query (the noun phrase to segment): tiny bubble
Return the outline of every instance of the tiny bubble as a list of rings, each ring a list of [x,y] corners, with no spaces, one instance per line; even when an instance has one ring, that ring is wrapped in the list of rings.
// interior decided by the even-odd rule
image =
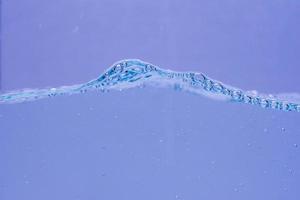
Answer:
[[[296,149],[298,146],[298,144],[295,143],[294,146]]]
[[[79,28],[79,26],[75,26],[72,31],[74,33],[78,32]]]
[[[106,146],[101,146],[101,148],[100,146],[101,150],[106,150],[107,149]]]

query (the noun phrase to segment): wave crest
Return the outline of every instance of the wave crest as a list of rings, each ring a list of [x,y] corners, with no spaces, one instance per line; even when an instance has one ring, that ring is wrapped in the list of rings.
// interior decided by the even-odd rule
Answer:
[[[180,90],[199,94],[216,99],[249,104],[259,106],[263,108],[268,108],[286,111],[295,111],[300,112],[300,95],[295,93],[291,94],[267,95],[259,94],[255,91],[246,91],[226,85],[221,82],[212,79],[202,73],[190,72],[177,72],[169,70],[165,70],[146,62],[136,59],[127,59],[115,63],[96,79],[90,81],[86,83],[70,86],[66,86],[57,88],[35,89],[28,89],[11,92],[0,95],[0,103],[18,103],[36,100],[55,96],[76,94],[94,90],[99,90],[103,91],[110,90],[118,90],[136,87],[142,85],[152,85],[158,87],[172,87],[176,90]]]

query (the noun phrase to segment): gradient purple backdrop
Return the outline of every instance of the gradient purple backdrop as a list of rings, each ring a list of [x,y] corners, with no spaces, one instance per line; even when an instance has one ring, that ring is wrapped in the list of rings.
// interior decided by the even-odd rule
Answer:
[[[0,106],[0,200],[24,199],[29,200],[42,199],[156,199],[252,199],[281,199],[298,200],[300,196],[300,147],[299,113],[290,113],[262,109],[245,105],[220,102],[186,93],[160,89],[146,88],[120,92],[94,93],[49,99],[29,103]],[[299,66],[300,62],[300,2],[296,0],[239,1],[235,0],[186,1],[96,0],[51,1],[39,0],[2,0],[1,16],[2,20],[1,35],[1,79],[2,91],[26,88],[38,88],[77,84],[94,78],[116,61],[127,58],[138,58],[172,70],[203,72],[213,78],[234,86],[248,90],[254,89],[266,93],[300,92]]]
[[[5,90],[27,87],[40,87],[65,85],[84,82],[96,77],[115,61],[126,58],[139,58],[163,67],[178,70],[202,71],[214,78],[245,89],[256,89],[267,92],[299,92],[299,75],[300,29],[299,25],[300,13],[300,3],[296,0],[239,1],[235,0],[223,1],[218,0],[206,1],[178,1],[102,0],[51,1],[35,0],[20,1],[16,0],[2,0],[2,19],[3,56],[2,60],[3,80],[3,86]]]

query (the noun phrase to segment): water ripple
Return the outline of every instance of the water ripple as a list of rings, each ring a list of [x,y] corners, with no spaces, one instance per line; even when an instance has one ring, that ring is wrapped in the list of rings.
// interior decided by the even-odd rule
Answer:
[[[222,83],[212,79],[202,73],[190,72],[177,72],[169,70],[165,70],[146,62],[136,59],[126,59],[118,62],[114,64],[96,79],[90,81],[86,83],[71,86],[67,86],[55,88],[39,89],[29,89],[0,94],[0,103],[18,103],[37,100],[50,97],[83,93],[94,90],[108,91],[109,90],[120,90],[145,85],[151,85],[157,87],[171,87],[177,90],[190,92],[207,96],[216,99],[227,100],[227,101],[243,103],[259,106],[263,108],[268,108],[286,111],[295,111],[300,112],[299,94],[292,94],[270,95],[259,94],[254,91],[245,91]]]

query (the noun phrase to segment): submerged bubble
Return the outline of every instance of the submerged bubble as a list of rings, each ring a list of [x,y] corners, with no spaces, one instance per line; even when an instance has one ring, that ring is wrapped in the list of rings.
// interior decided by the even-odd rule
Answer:
[[[238,101],[242,101],[243,99],[243,95],[241,91],[236,90],[234,91],[233,91],[231,95],[233,100]]]
[[[252,101],[252,97],[247,95],[245,95],[244,98],[244,102],[247,103],[251,103]]]
[[[179,84],[175,83],[174,86],[174,90],[179,91],[183,90],[182,89],[182,86]]]
[[[260,106],[264,108],[270,107],[269,106],[269,101],[265,99],[261,99],[260,102]]]
[[[205,80],[205,76],[202,74],[198,73],[194,73],[194,75],[192,77],[192,81],[195,81],[193,82],[203,84]]]
[[[287,110],[290,111],[297,111],[297,104],[292,103],[288,103],[287,106]]]
[[[231,95],[232,91],[231,90],[227,88],[223,88],[222,93],[227,96],[227,95]]]
[[[223,90],[223,86],[219,83],[213,83],[213,90],[218,93],[222,91]]]
[[[204,81],[204,89],[208,91],[210,91],[211,90],[213,86],[213,82],[211,80],[207,79]]]
[[[281,107],[281,106],[280,102],[279,102],[275,100],[271,100],[271,108],[276,109],[280,109]]]
[[[117,64],[116,66],[115,64],[114,71],[116,73],[121,73],[123,70],[123,65],[121,64]]]
[[[150,64],[146,64],[145,69],[146,72],[150,72],[154,70],[156,68],[154,66]]]
[[[294,146],[296,148],[298,148],[298,144],[295,143]]]

